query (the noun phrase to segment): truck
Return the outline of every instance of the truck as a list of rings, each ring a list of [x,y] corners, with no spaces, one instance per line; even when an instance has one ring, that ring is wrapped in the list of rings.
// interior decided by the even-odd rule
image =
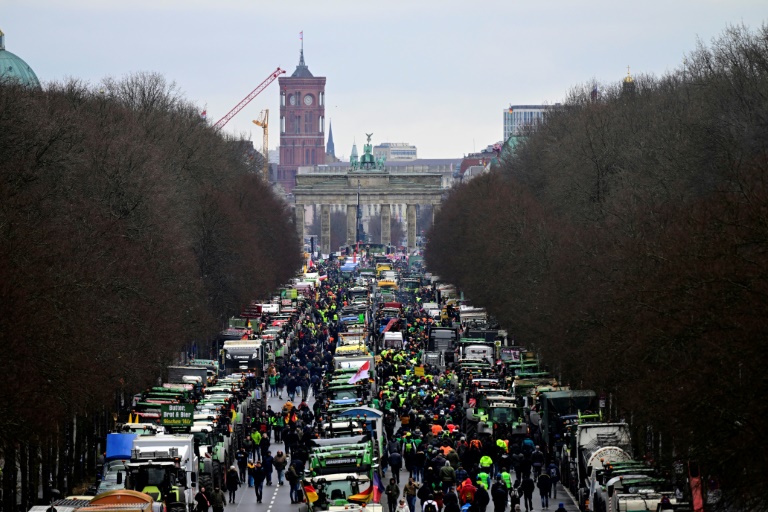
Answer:
[[[225,365],[225,370],[227,373],[238,372],[245,370],[253,370],[259,377],[263,371],[264,357],[263,345],[261,340],[229,340],[224,342],[223,346]]]
[[[578,419],[579,413],[589,414],[594,411],[598,410],[598,404],[597,394],[591,390],[566,390],[564,391],[548,391],[539,393],[537,400],[537,408],[541,420],[538,427],[541,431],[543,440],[550,446],[556,446],[555,436],[562,440],[567,432],[567,427]]]
[[[565,476],[563,484],[569,486],[573,494],[578,496],[580,506],[584,511],[589,495],[589,487],[593,473],[603,469],[605,465],[612,463],[627,462],[632,460],[631,438],[629,427],[626,423],[583,422],[571,425],[569,448],[563,458],[563,469],[560,474]]]
[[[167,512],[192,512],[194,505],[194,496],[198,478],[198,457],[192,435],[178,434],[157,434],[155,435],[141,435],[134,438],[132,445],[130,462],[125,463],[126,476],[125,488],[150,495],[154,501],[164,503]],[[200,485],[208,488],[212,483],[210,476],[200,479]]]
[[[656,511],[662,499],[666,498],[668,510],[691,510],[686,506],[691,505],[677,499],[674,492],[673,484],[669,479],[661,477],[657,470],[643,462],[633,460],[628,462],[608,463],[601,469],[594,471],[590,480],[589,493],[584,509],[593,512],[618,512],[641,511]]]
[[[124,488],[124,481],[125,463],[130,460],[133,440],[137,437],[137,433],[108,433],[106,437],[106,447],[104,463],[99,475],[100,476],[97,489],[99,493],[107,491],[120,489]]]

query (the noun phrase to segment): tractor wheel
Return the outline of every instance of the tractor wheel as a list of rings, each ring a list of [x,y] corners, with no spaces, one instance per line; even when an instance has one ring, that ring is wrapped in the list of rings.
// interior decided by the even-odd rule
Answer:
[[[212,463],[212,478],[214,486],[218,486],[222,490],[224,487],[224,482],[223,475],[222,466],[220,462],[215,459]]]

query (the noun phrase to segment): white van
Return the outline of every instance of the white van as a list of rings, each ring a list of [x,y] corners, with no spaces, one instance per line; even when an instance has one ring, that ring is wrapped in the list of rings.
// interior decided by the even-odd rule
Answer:
[[[402,332],[385,332],[384,337],[383,344],[384,348],[390,348],[403,349],[403,336]]]

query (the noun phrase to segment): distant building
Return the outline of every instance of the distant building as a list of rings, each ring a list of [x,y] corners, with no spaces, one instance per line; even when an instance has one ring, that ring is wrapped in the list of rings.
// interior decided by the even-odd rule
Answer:
[[[380,159],[382,156],[387,162],[396,161],[412,161],[417,159],[417,147],[407,143],[395,143],[385,142],[373,147],[373,154],[376,159]]]
[[[468,154],[461,162],[458,172],[457,180],[464,182],[483,173],[488,171],[494,165],[498,165],[504,143],[501,141],[487,147],[479,152]]]
[[[302,44],[299,63],[296,69],[290,77],[279,77],[280,111],[280,154],[276,180],[289,195],[295,185],[295,177],[299,166],[316,165],[324,164],[326,155],[324,126],[325,122],[325,77],[315,77],[310,71],[305,63]]]
[[[13,53],[5,50],[5,38],[4,34],[0,29],[0,82],[5,81],[15,82],[30,88],[41,88],[40,83],[35,73],[29,65],[22,59]]]
[[[545,113],[551,108],[549,106],[541,105],[511,105],[503,112],[504,124],[504,139],[505,141],[512,136],[518,137],[523,136],[543,121]]]

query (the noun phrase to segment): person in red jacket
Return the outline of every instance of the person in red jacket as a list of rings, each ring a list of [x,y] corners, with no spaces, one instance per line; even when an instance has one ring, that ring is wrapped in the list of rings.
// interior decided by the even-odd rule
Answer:
[[[459,493],[459,498],[462,504],[471,503],[474,499],[475,494],[478,488],[474,486],[469,478],[466,478],[457,489]]]

